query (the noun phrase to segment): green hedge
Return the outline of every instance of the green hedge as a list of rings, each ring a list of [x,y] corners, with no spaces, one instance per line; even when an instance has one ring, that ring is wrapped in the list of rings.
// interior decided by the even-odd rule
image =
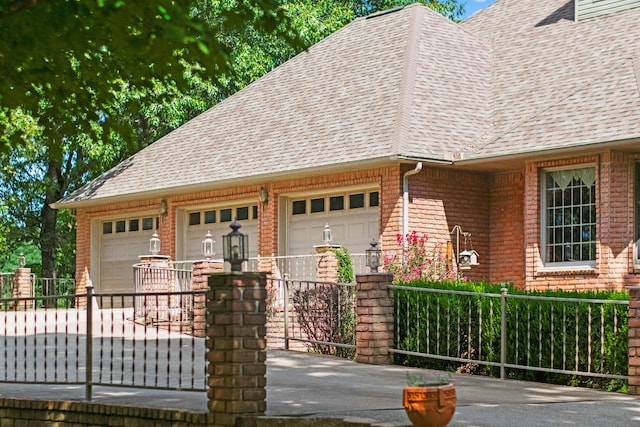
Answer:
[[[394,291],[396,310],[396,348],[406,351],[500,363],[501,325],[501,288],[506,287],[509,295],[524,295],[559,298],[610,300],[629,300],[626,292],[570,292],[562,291],[524,292],[509,286],[484,283],[434,282],[416,281],[397,285],[432,289],[462,291],[471,293],[466,295],[399,290]],[[621,375],[626,375],[628,367],[627,305],[506,298],[507,329],[506,362],[510,364]],[[626,390],[626,381],[512,368],[507,370],[507,376],[511,378],[550,383],[586,386],[611,390]],[[499,367],[474,363],[453,362],[429,357],[396,354],[396,364],[495,376],[499,376]]]

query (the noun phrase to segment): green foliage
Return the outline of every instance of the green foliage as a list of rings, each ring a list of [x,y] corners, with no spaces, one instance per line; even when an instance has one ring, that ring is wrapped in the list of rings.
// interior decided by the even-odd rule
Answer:
[[[598,304],[587,301],[557,301],[545,299],[506,298],[507,333],[506,363],[553,369],[626,375],[628,366],[627,306],[618,304]],[[432,292],[421,292],[410,290],[394,290],[397,320],[396,344],[400,350],[496,363],[500,363],[501,327],[501,299],[499,295],[504,286],[482,283],[427,282],[415,281],[409,285],[418,288],[430,288]],[[509,378],[552,383],[585,386],[610,390],[625,390],[625,381],[511,368],[506,370]],[[460,363],[414,356],[397,356],[398,363],[421,367],[499,376],[499,367],[475,363]],[[579,299],[618,300],[628,299],[628,294],[621,292],[583,292],[577,293],[562,291],[529,292],[509,288],[508,295]]]
[[[353,262],[349,252],[347,248],[343,247],[337,249],[333,249],[332,252],[336,255],[338,262],[337,282],[341,283],[355,283],[355,276],[353,266]]]

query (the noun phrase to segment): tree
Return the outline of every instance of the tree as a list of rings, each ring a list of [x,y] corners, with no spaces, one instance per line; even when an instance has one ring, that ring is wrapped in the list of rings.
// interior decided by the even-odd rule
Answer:
[[[19,240],[37,242],[42,254],[42,277],[51,277],[54,270],[63,275],[73,273],[74,225],[72,214],[54,211],[48,205],[228,96],[357,17],[411,1],[255,0],[174,0],[167,3],[108,0],[85,1],[77,0],[0,0],[0,76],[4,84],[0,86],[0,157],[4,165],[0,175],[0,215],[11,231],[7,233],[14,248]],[[426,4],[453,19],[461,17],[462,9],[455,0],[425,0]],[[57,256],[63,253],[65,264],[57,267]]]

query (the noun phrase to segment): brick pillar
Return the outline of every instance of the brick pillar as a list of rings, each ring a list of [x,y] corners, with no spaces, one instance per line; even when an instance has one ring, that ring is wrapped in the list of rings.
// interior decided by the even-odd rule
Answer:
[[[640,286],[632,286],[627,288],[629,293],[628,328],[628,342],[629,362],[628,373],[629,377],[628,394],[635,395],[640,395]]]
[[[387,287],[392,283],[393,275],[388,273],[372,273],[356,276],[356,362],[377,365],[392,365],[392,355],[388,350],[393,348],[394,332],[394,308],[392,291]]]
[[[317,255],[316,260],[316,280],[323,282],[337,282],[338,274],[338,268],[339,266],[337,257],[333,250],[341,248],[341,246],[335,245],[320,245],[314,247]]]
[[[214,418],[214,426],[234,426],[239,416],[255,416],[264,415],[266,408],[266,273],[217,273],[209,276],[208,282],[209,288],[207,306],[207,338],[208,407]]]
[[[208,276],[215,273],[220,273],[224,271],[224,261],[203,260],[193,262],[192,275],[192,291],[209,291]],[[193,304],[193,335],[196,337],[205,337],[206,327],[206,294],[195,294]]]
[[[27,298],[31,297],[31,268],[19,268],[14,270],[13,274],[12,293],[12,298]],[[16,304],[16,309],[20,310],[30,308],[32,307],[32,301],[27,300],[21,301]]]

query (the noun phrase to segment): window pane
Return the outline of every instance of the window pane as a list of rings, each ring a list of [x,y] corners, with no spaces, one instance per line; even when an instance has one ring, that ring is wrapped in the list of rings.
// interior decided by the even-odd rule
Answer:
[[[215,223],[216,221],[216,211],[214,210],[210,211],[205,211],[204,214],[204,223],[207,224]]]
[[[152,230],[153,228],[153,218],[143,218],[142,222],[143,230]]]
[[[121,233],[126,231],[126,221],[124,220],[119,220],[121,221],[116,221],[116,233]]]
[[[570,262],[591,261],[595,260],[595,245],[596,241],[595,230],[595,168],[582,168],[578,169],[553,171],[546,172],[545,179],[544,203],[546,207],[546,216],[544,214],[546,246],[545,252],[546,262]]]
[[[332,196],[334,197],[330,197],[330,211],[341,210],[345,209],[344,208],[344,196]]]
[[[256,205],[255,204],[252,208],[252,219],[258,219],[258,206]]]
[[[103,234],[111,234],[112,232],[112,223],[110,222],[106,222],[104,223],[103,224]]]
[[[200,212],[193,212],[189,214],[189,225],[193,226],[194,225],[199,225],[200,223]]]
[[[129,221],[129,231],[131,232],[138,231],[139,229],[139,220],[137,219],[133,219]]]
[[[350,209],[363,208],[364,206],[365,197],[364,193],[359,193],[361,194],[353,194],[349,196],[349,207]]]
[[[292,214],[294,215],[305,214],[306,212],[306,201],[304,200],[299,200],[297,201],[293,201],[292,206]]]
[[[236,209],[236,219],[239,220],[248,220],[249,218],[249,208],[247,207],[240,207]]]
[[[370,193],[369,194],[369,206],[372,207],[379,206],[379,193],[377,192],[372,192]]]
[[[324,198],[317,198],[315,199],[311,199],[311,213],[324,212],[325,210],[325,202]]]
[[[224,209],[220,210],[220,222],[231,222],[232,220],[232,209]]]

